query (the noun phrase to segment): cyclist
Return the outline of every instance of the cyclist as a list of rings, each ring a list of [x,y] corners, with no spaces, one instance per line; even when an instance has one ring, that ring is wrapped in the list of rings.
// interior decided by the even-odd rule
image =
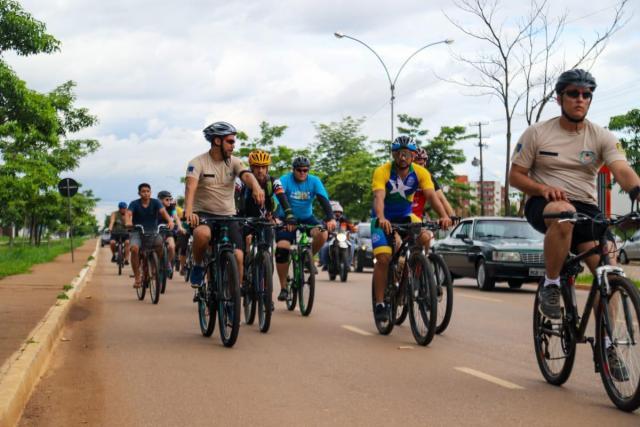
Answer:
[[[118,210],[113,212],[110,217],[109,227],[108,228],[111,234],[110,243],[112,254],[111,262],[116,262],[116,239],[126,234],[126,239],[124,242],[125,247],[124,258],[124,264],[129,265],[129,258],[130,242],[125,225],[126,221],[127,203],[121,201],[118,205]]]
[[[317,198],[321,205],[325,215],[326,226],[329,231],[334,231],[336,224],[326,190],[319,177],[309,174],[310,160],[302,155],[293,159],[292,165],[293,171],[281,177],[280,180],[291,206],[294,216],[299,224],[314,225],[319,225],[320,221],[315,218],[312,211],[313,201]],[[281,288],[278,300],[285,301],[287,297],[286,280],[290,258],[290,248],[295,239],[295,232],[287,230],[281,230],[276,233],[276,249],[275,254],[276,266]],[[313,228],[310,233],[313,239],[312,250],[314,256],[326,242],[328,235],[327,231],[322,232],[317,228]]]
[[[148,183],[143,183],[138,186],[138,193],[140,198],[131,202],[128,207],[126,219],[126,226],[131,227],[138,225],[142,225],[145,233],[155,233],[158,226],[160,217],[164,219],[168,225],[169,229],[173,229],[174,225],[171,217],[163,206],[161,202],[156,199],[151,198],[151,187]],[[134,229],[131,234],[130,242],[132,257],[132,268],[134,273],[135,281],[133,287],[138,289],[141,285],[141,281],[139,265],[139,254],[142,238],[140,230]],[[162,251],[162,239],[158,234],[154,242],[154,246],[160,258]]]
[[[597,204],[596,177],[601,166],[605,163],[621,187],[637,199],[640,192],[640,178],[629,165],[619,142],[612,133],[586,119],[596,86],[595,78],[587,71],[580,69],[572,69],[560,74],[555,87],[556,100],[561,110],[561,116],[535,124],[525,130],[514,150],[509,178],[511,185],[526,193],[525,215],[529,223],[538,231],[545,234],[544,251],[546,275],[539,296],[541,313],[552,320],[561,318],[560,272],[570,250],[576,254],[596,246],[590,224],[574,224],[553,219],[544,219],[543,214],[567,211],[583,213],[593,217],[601,214]],[[613,377],[622,378],[626,376],[626,368],[617,356],[614,346],[609,343],[607,354]],[[593,275],[598,263],[598,256],[594,255],[585,260]],[[609,248],[613,248],[613,236],[609,234]],[[609,259],[615,265],[615,255]]]
[[[189,232],[190,228],[185,219],[184,212],[183,208],[176,204],[176,210],[177,216],[182,226],[183,232],[177,234],[176,239],[176,252],[179,258],[179,270],[180,275],[184,276],[186,274],[185,270],[186,262],[186,256],[188,248],[189,236]]]
[[[193,229],[193,255],[194,265],[191,274],[191,284],[195,289],[202,284],[204,277],[204,271],[203,258],[212,237],[212,228],[207,226],[199,225],[200,217],[231,216],[236,214],[234,195],[235,187],[234,180],[238,176],[243,183],[251,187],[253,197],[257,205],[263,206],[265,195],[254,175],[248,171],[240,159],[232,155],[235,146],[237,130],[234,126],[226,122],[216,122],[203,129],[204,138],[211,144],[209,150],[191,160],[188,165],[186,175],[185,204],[185,216],[188,222]],[[243,245],[240,225],[236,222],[230,222],[229,227],[230,238],[235,247],[235,256],[238,264],[239,282],[242,283],[243,275]]]
[[[173,263],[176,252],[176,242],[178,234],[183,235],[185,232],[180,219],[177,213],[176,205],[169,191],[164,190],[159,192],[157,196],[176,226],[171,234],[166,237],[167,246],[169,270],[173,269]],[[160,224],[166,224],[167,222],[163,219],[159,217]]]
[[[372,213],[371,230],[373,251],[376,261],[374,268],[374,278],[376,304],[374,312],[375,319],[380,322],[388,321],[387,311],[383,302],[389,264],[392,253],[392,246],[389,242],[393,240],[391,222],[401,223],[422,222],[419,218],[412,213],[412,204],[416,193],[421,191],[440,217],[441,226],[446,229],[451,225],[451,221],[441,203],[435,194],[433,182],[429,173],[426,169],[412,162],[414,153],[417,149],[415,142],[410,136],[402,135],[394,140],[391,146],[393,160],[378,167],[373,173],[372,186],[374,197]],[[427,234],[423,230],[418,239],[424,245],[428,238]]]
[[[442,189],[432,174],[431,177],[434,187],[435,192],[446,211],[449,217],[453,217],[455,213],[452,207],[448,201]],[[413,201],[412,210],[413,213],[420,218],[423,218],[426,201],[423,193],[417,192],[414,197]],[[429,156],[427,152],[424,148],[417,148],[414,157],[413,162],[426,169],[429,170]]]
[[[335,201],[330,202],[337,224],[337,228],[352,233],[356,233],[356,228],[351,221],[344,215],[342,206],[339,202]],[[323,272],[328,270],[329,254],[329,242],[326,242],[320,251],[319,257]],[[350,266],[355,249],[354,244],[351,243],[348,263]]]

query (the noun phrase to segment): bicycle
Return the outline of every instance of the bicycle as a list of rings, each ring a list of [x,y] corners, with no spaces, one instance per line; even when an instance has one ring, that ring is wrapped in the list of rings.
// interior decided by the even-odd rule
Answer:
[[[435,333],[438,307],[435,278],[432,268],[423,252],[423,247],[417,240],[423,228],[433,228],[433,223],[391,223],[392,235],[399,234],[402,239],[399,249],[395,251],[395,239],[390,239],[393,254],[390,261],[387,276],[387,285],[384,292],[384,301],[387,312],[387,320],[383,322],[374,319],[377,329],[381,335],[389,335],[400,318],[403,322],[408,312],[411,326],[411,330],[415,340],[419,345],[426,346],[431,342]],[[374,312],[376,304],[375,291],[375,283],[372,277],[372,308]],[[399,316],[397,310],[401,310]]]
[[[563,265],[560,276],[561,286],[561,319],[551,319],[544,316],[539,309],[538,292],[534,301],[533,324],[534,347],[538,364],[543,376],[547,382],[559,386],[568,380],[575,360],[577,343],[589,343],[593,352],[595,371],[600,373],[601,379],[609,397],[617,407],[625,411],[633,411],[640,406],[640,347],[638,343],[640,316],[640,296],[638,290],[626,276],[622,268],[609,265],[609,253],[607,247],[607,232],[611,227],[640,222],[640,214],[634,212],[615,219],[592,218],[581,213],[563,212],[556,214],[546,214],[543,218],[559,218],[563,222],[591,222],[598,245],[578,255],[570,255]],[[581,316],[578,310],[575,288],[576,277],[583,269],[579,262],[592,255],[599,255],[599,263]],[[585,336],[592,309],[595,316],[595,338]],[[610,359],[613,355],[622,363],[623,369],[619,365],[617,374],[611,368]],[[540,280],[538,291],[543,286],[544,281]]]
[[[291,259],[287,276],[287,293],[286,306],[289,311],[293,311],[296,306],[296,302],[299,302],[300,313],[304,316],[309,316],[313,307],[315,291],[315,269],[309,234],[312,229],[319,228],[321,232],[326,230],[326,226],[315,225],[297,224],[296,240],[291,247]]]
[[[159,225],[156,233],[146,233],[141,225],[137,225],[133,228],[140,230],[141,238],[141,246],[139,250],[139,265],[142,282],[140,287],[136,288],[136,293],[139,300],[144,300],[148,287],[151,300],[153,304],[158,304],[161,292],[162,274],[159,267],[159,259],[154,247],[154,243],[158,235],[167,226],[163,225]]]
[[[118,266],[118,275],[121,275],[125,264],[125,248],[124,248],[126,240],[129,240],[129,236],[128,233],[115,233],[115,235],[111,235],[115,238],[116,244],[116,262]]]
[[[240,298],[239,275],[238,267],[234,252],[234,246],[230,239],[228,223],[235,221],[244,221],[244,218],[230,217],[201,217],[200,225],[213,225],[212,238],[209,245],[209,250],[205,256],[205,269],[207,273],[204,282],[196,291],[194,299],[198,306],[199,323],[202,334],[207,337],[211,336],[215,328],[215,317],[217,312],[219,323],[220,337],[224,347],[232,347],[237,340],[240,324]]]
[[[190,235],[188,241],[187,245],[187,249],[185,258],[186,258],[184,269],[185,272],[184,277],[185,282],[189,282],[192,269],[193,265],[192,248],[193,240],[191,236]]]
[[[168,259],[168,248],[167,239],[173,236],[172,231],[167,229],[161,233],[162,241],[162,254],[159,261],[159,265],[162,266],[161,271],[161,294],[164,294],[166,289],[167,279],[173,279],[173,272],[172,267]]]
[[[244,278],[243,305],[246,324],[251,325],[255,321],[256,310],[258,314],[258,324],[260,332],[264,333],[268,332],[270,326],[273,304],[272,298],[273,288],[272,276],[273,270],[271,249],[273,238],[269,231],[275,225],[264,218],[248,218],[245,223],[249,229],[252,237],[252,243],[247,252],[244,264]]]
[[[446,330],[450,322],[453,308],[453,281],[450,272],[446,263],[441,255],[436,253],[431,248],[426,255],[433,270],[436,286],[437,310],[437,317],[435,333],[440,334]],[[428,229],[434,232],[442,228],[435,222],[430,224]]]

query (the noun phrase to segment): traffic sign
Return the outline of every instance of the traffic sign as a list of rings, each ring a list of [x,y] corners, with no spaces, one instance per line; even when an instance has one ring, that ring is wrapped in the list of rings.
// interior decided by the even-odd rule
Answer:
[[[78,192],[79,186],[77,182],[71,178],[63,178],[58,184],[58,189],[60,193],[63,197],[72,197]]]

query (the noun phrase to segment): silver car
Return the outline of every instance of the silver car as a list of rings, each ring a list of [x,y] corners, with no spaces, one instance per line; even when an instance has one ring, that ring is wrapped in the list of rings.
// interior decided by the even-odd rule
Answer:
[[[622,245],[618,245],[619,250],[618,259],[621,264],[628,264],[630,260],[636,260],[640,259],[640,230],[638,230],[626,241]]]

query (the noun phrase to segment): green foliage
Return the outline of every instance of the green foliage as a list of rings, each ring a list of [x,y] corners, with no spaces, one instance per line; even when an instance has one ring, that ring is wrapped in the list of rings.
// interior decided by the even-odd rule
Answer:
[[[355,119],[348,115],[339,122],[332,122],[328,124],[314,123],[317,134],[311,148],[312,166],[313,172],[324,180],[340,172],[342,162],[346,158],[365,151],[365,146],[366,136],[362,135],[360,128],[364,120],[363,118]]]
[[[14,51],[19,55],[23,56],[40,53],[50,53],[59,50],[59,41],[52,36],[46,33],[46,28],[45,24],[34,19],[31,15],[24,11],[19,3],[13,0],[0,0],[0,54],[9,50]]]
[[[447,185],[455,180],[454,165],[464,163],[466,159],[462,150],[454,148],[457,142],[467,138],[465,135],[466,129],[462,126],[449,127],[445,126],[440,129],[439,134],[426,142],[427,143],[421,147],[425,148],[429,156],[429,170],[442,185]]]
[[[423,138],[427,136],[428,130],[424,129],[420,129],[423,120],[422,118],[412,117],[406,114],[398,114],[398,120],[402,124],[396,127],[398,135],[407,135],[413,138],[418,146],[423,146],[424,142]]]
[[[627,159],[630,164],[637,174],[640,174],[640,109],[633,109],[623,115],[611,117],[608,128],[613,131],[617,131],[625,135],[619,139],[622,147],[625,151]]]
[[[338,172],[327,179],[326,187],[331,199],[339,201],[343,207],[345,215],[354,220],[364,220],[370,216],[373,197],[371,189],[371,180],[374,170],[378,164],[374,155],[364,150],[346,157],[342,161]]]
[[[50,262],[58,256],[62,254],[70,251],[70,244],[67,238],[48,242],[48,244],[37,247],[22,245],[15,245],[12,249],[7,245],[0,246],[0,279],[6,276],[28,272],[33,265],[43,263]],[[74,245],[79,246],[83,244],[84,239],[74,239]]]

